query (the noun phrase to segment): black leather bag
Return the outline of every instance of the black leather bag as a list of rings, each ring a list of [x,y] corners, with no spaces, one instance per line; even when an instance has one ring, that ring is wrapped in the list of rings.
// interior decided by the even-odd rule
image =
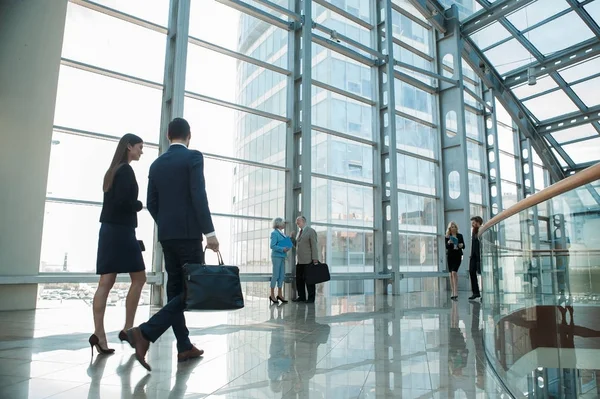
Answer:
[[[317,284],[325,282],[330,281],[330,273],[327,264],[320,262],[316,264],[310,264],[305,266],[305,280],[306,284]]]
[[[239,275],[239,268],[236,266],[225,266],[220,252],[217,252],[218,260],[219,264],[215,266],[203,264],[187,264],[183,266],[184,278],[184,289],[185,311],[207,311],[230,310],[240,309],[244,307],[244,302]]]

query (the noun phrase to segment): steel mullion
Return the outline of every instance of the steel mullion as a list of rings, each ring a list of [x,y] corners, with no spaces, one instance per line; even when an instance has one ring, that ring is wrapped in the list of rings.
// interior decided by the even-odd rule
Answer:
[[[61,65],[77,69],[115,79],[135,84],[137,84],[154,89],[161,90],[163,89],[163,85],[157,82],[152,81],[117,72],[106,69],[81,62],[65,58],[61,58]]]
[[[324,33],[328,34],[333,36],[334,32],[339,40],[359,49],[362,51],[370,54],[377,58],[381,59],[385,58],[383,54],[366,46],[361,43],[350,38],[349,37],[323,25],[317,23],[313,23],[313,28]]]
[[[595,139],[599,137],[598,135],[594,136],[591,136],[582,138],[561,142],[557,144],[562,147],[563,146],[574,144],[586,141],[593,139]]]
[[[439,80],[442,80],[454,85],[458,84],[457,81],[434,72],[428,71],[424,69],[402,62],[403,61],[394,60],[394,64],[399,67],[404,68],[423,75]]]
[[[429,62],[433,63],[435,60],[435,58],[422,51],[417,49],[402,41],[398,38],[394,36],[392,36],[393,43],[405,49],[426,60]]]
[[[430,32],[432,28],[433,27],[422,20],[416,17],[409,12],[407,12],[403,9],[397,4],[392,1],[391,6],[393,11],[394,11],[404,16],[413,22],[428,30]]]
[[[327,48],[343,55],[368,66],[372,66],[375,65],[376,61],[370,58],[365,56],[354,50],[341,45],[323,37],[319,35],[312,35],[312,41],[317,44]]]
[[[315,172],[311,172],[311,177],[326,180],[335,181],[346,184],[361,186],[366,187],[375,188],[378,186],[372,182],[358,181],[346,178],[325,174],[317,173]]]
[[[397,192],[400,193],[417,196],[423,197],[431,199],[439,200],[441,198],[437,195],[433,195],[431,194],[418,192],[411,190],[401,188],[397,188]]]
[[[432,158],[419,154],[408,151],[403,149],[397,148],[396,151],[399,154],[409,156],[413,158],[414,158],[426,161],[433,163],[437,166],[439,166],[439,160]]]
[[[444,9],[437,1],[425,0],[408,0],[438,31],[442,33],[446,33],[445,21],[443,15]],[[428,6],[434,7],[434,12],[431,11]]]
[[[291,23],[264,11],[256,7],[239,0],[215,0],[218,2],[241,12],[280,28],[286,30],[290,30],[291,26]]]
[[[236,110],[247,113],[256,115],[281,122],[288,123],[289,121],[287,117],[282,116],[259,110],[249,107],[214,98],[212,97],[189,91],[185,91],[185,96],[194,99],[204,102],[209,103],[227,108]]]
[[[108,16],[113,17],[138,26],[164,34],[168,34],[168,29],[165,27],[140,18],[134,16],[117,10],[88,0],[68,0],[72,3],[104,14]]]
[[[358,17],[357,17],[327,1],[323,0],[313,0],[313,2],[320,5],[325,8],[330,10],[359,25],[371,31],[374,27],[372,24]]]
[[[285,7],[283,7],[279,5],[268,0],[254,0],[254,1],[267,7],[275,11],[285,15],[295,21],[299,21],[301,20],[301,16]]]
[[[358,226],[360,225],[354,226],[334,223],[312,222],[311,221],[311,226],[331,227],[343,229],[348,230],[359,230],[363,231],[372,232],[377,231],[371,226]]]
[[[312,130],[327,134],[333,136],[359,143],[371,146],[376,146],[376,143],[374,141],[355,136],[349,135],[350,134],[340,132],[330,129],[315,125],[312,125]]]
[[[367,98],[361,96],[336,87],[322,82],[315,79],[312,80],[314,86],[318,87],[325,90],[347,97],[359,102],[372,106],[375,105],[373,101]]]
[[[58,125],[54,125],[53,130],[57,132],[66,134],[103,140],[107,141],[118,142],[121,138],[121,137],[79,129],[70,128]],[[144,147],[147,148],[158,149],[160,144],[150,142],[144,142]]]
[[[472,90],[466,86],[464,86],[464,90],[472,97],[486,108],[491,109],[491,106],[490,106],[477,94]],[[479,114],[481,110],[477,110],[480,111],[475,113]]]
[[[227,49],[223,47],[205,41],[191,36],[188,37],[189,43],[193,44],[206,49],[249,63],[271,71],[279,73],[287,76],[291,74],[291,71],[257,59],[235,51]]]
[[[280,171],[284,171],[288,170],[285,167],[279,166],[273,164],[269,164],[248,160],[216,154],[209,153],[203,152],[204,157],[208,159],[209,158],[216,160],[223,161],[240,164],[267,169],[275,170]]]
[[[600,121],[600,105],[590,107],[585,113],[576,112],[541,121],[538,127],[540,133],[545,134],[554,132],[578,126],[596,121]]]
[[[416,122],[434,129],[438,127],[437,125],[431,122],[426,121],[414,116],[405,113],[401,111],[396,109],[394,111],[396,115],[409,120]]]
[[[404,82],[422,90],[430,94],[434,94],[438,92],[438,89],[423,82],[407,74],[400,71],[394,69],[394,78]]]

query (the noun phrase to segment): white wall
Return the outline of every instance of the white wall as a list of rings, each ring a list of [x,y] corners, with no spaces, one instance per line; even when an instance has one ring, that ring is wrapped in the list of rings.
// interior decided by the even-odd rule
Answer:
[[[40,1],[36,0],[1,0],[0,5],[0,276],[15,275],[34,275],[38,273],[39,267],[47,179],[57,86],[64,27],[66,16],[67,0]],[[37,285],[0,285],[0,310],[32,309],[36,306]]]

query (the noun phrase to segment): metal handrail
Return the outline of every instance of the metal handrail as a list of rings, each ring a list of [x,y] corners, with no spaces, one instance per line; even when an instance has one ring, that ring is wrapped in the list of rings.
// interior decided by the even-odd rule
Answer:
[[[600,162],[574,175],[564,179],[548,187],[543,190],[524,199],[507,209],[501,212],[486,223],[480,229],[478,235],[480,237],[488,230],[495,225],[520,212],[560,195],[600,179]]]

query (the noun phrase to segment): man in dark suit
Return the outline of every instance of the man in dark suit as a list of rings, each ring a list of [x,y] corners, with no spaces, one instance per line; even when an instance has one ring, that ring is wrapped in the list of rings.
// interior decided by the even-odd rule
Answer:
[[[220,247],[215,234],[205,188],[203,155],[198,151],[188,149],[191,136],[191,131],[188,122],[181,118],[176,118],[169,124],[168,135],[171,145],[168,151],[159,157],[150,167],[148,189],[147,208],[158,225],[158,238],[163,249],[166,270],[168,275],[167,290],[168,303],[147,322],[128,331],[129,341],[136,350],[136,357],[143,366],[150,370],[145,358],[150,342],[154,342],[171,326],[177,339],[178,362],[202,356],[204,351],[197,348],[190,341],[183,310],[185,304],[183,298],[183,273],[182,268],[186,263],[203,264],[204,258],[202,243],[202,235],[206,236],[207,247],[216,252]]]

